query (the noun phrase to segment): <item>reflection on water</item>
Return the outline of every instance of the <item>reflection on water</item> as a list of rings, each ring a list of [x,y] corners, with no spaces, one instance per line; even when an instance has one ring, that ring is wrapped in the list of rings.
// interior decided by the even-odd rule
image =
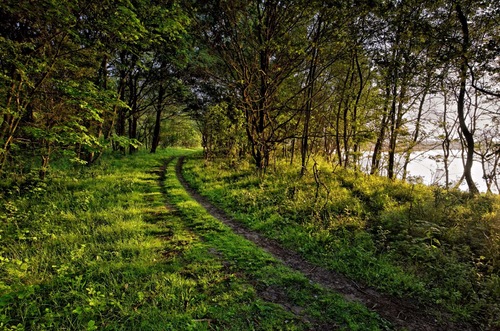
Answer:
[[[443,158],[441,149],[422,152],[415,152],[411,154],[411,161],[407,168],[407,179],[421,182],[428,185],[432,184],[445,185],[445,175]],[[451,150],[450,156],[448,162],[449,180],[452,187],[463,175],[463,163],[460,150]],[[481,192],[486,192],[486,184],[483,178],[483,171],[479,160],[475,160],[472,169],[472,174],[474,181]],[[396,158],[398,173],[400,179],[402,175],[402,166],[404,163],[404,155],[398,154]],[[368,152],[364,154],[363,170],[367,170],[371,161],[371,153]],[[459,188],[465,191],[468,189],[464,179]],[[387,165],[387,152],[382,155],[383,161],[383,165]],[[491,189],[495,192],[494,184]]]

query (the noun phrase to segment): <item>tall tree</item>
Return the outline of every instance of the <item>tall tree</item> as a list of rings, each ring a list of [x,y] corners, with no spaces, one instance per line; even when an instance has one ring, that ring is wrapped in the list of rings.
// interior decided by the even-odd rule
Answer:
[[[474,153],[474,137],[466,122],[465,105],[465,97],[467,85],[468,71],[469,62],[468,56],[470,45],[469,25],[467,17],[462,8],[461,4],[457,1],[455,4],[455,10],[461,29],[462,36],[459,63],[459,80],[460,84],[458,97],[457,100],[457,110],[460,129],[464,137],[467,150],[466,162],[464,166],[464,176],[470,192],[474,194],[479,192],[473,180],[471,171],[473,163]]]
[[[291,80],[298,80],[294,75],[305,60],[304,45],[307,45],[307,21],[304,15],[310,14],[303,10],[304,1],[252,0],[254,1],[223,1],[198,4],[199,10],[198,21],[205,40],[214,54],[218,57],[225,68],[225,72],[213,73],[221,78],[220,82],[236,92],[232,94],[238,109],[244,113],[246,122],[245,128],[255,165],[262,170],[268,166],[270,155],[277,143],[285,140],[293,134],[282,129],[299,114],[299,110],[291,108],[295,99],[303,89],[300,85],[295,85],[295,91],[284,92],[283,87]]]
[[[151,74],[158,62],[149,66],[152,58],[160,58],[170,63],[182,63],[184,42],[188,20],[182,8],[174,1],[158,1],[154,2],[121,0],[117,1],[105,0],[95,4],[86,0],[68,1],[41,0],[36,2],[24,1],[5,1],[0,4],[0,14],[3,20],[0,26],[1,39],[0,50],[0,171],[17,156],[27,157],[26,152],[36,150],[40,157],[41,170],[46,169],[52,153],[58,151],[75,152],[75,161],[93,163],[105,147],[105,140],[115,137],[116,145],[134,150],[133,140],[138,137],[138,130],[144,113],[151,110],[156,94],[151,91],[157,85],[158,77]],[[168,74],[160,79],[168,80]]]
[[[304,109],[304,124],[301,143],[301,175],[304,175],[306,168],[307,155],[309,147],[309,132],[315,87],[315,83],[317,79],[316,74],[318,68],[319,46],[320,41],[323,31],[323,17],[324,13],[320,12],[315,17],[315,19],[312,25],[311,43],[312,43],[307,77],[306,82],[307,89],[305,95],[306,99]]]
[[[38,2],[24,1],[5,1],[0,6],[0,10],[3,21],[1,28],[2,42],[0,48],[0,56],[2,75],[0,81],[0,92],[2,96],[0,112],[0,172],[7,162],[13,145],[19,143],[37,145],[42,155],[42,169],[46,168],[52,148],[48,144],[71,145],[68,137],[75,137],[79,135],[94,135],[88,129],[89,122],[101,122],[102,107],[107,108],[111,103],[108,92],[94,88],[96,70],[97,39],[88,38],[99,25],[95,13],[96,7],[84,1],[42,1]],[[123,37],[130,37],[131,31],[126,28],[134,25],[133,20],[129,20],[125,10],[123,17],[127,23],[121,32]],[[81,139],[78,143],[72,138],[75,145],[92,147],[89,139]],[[120,4],[104,2],[103,6],[112,6],[119,15]],[[56,127],[59,133],[66,132],[67,140],[53,135]],[[57,116],[61,109],[66,110],[66,116],[61,117]],[[108,104],[103,106],[105,99]]]

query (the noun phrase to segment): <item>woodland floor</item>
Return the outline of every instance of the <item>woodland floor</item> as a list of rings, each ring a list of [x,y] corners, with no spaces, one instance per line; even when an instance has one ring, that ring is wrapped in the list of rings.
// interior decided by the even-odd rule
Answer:
[[[176,175],[187,192],[215,218],[219,220],[231,228],[233,232],[253,242],[279,260],[285,265],[300,272],[307,277],[310,281],[340,294],[348,301],[359,302],[391,323],[396,329],[421,330],[474,330],[471,326],[452,322],[446,314],[440,311],[435,307],[423,306],[412,300],[399,298],[378,292],[372,288],[359,284],[336,272],[319,267],[307,261],[296,252],[283,248],[276,242],[264,237],[260,234],[247,228],[240,223],[233,220],[224,212],[215,206],[188,185],[182,174],[182,169],[184,157],[177,159]],[[303,315],[304,307],[299,307],[287,300],[286,295],[276,288],[269,287],[262,290],[257,294],[263,299],[280,305],[289,311],[312,323],[322,330],[332,329],[327,326],[314,323],[313,318]],[[167,164],[175,160],[169,159],[162,168],[160,176],[164,178]],[[164,192],[166,196],[168,201],[168,192]]]

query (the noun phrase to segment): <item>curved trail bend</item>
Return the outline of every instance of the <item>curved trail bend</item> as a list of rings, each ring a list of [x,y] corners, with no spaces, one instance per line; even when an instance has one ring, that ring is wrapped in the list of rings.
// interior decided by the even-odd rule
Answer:
[[[176,165],[176,176],[189,194],[213,216],[228,226],[236,233],[253,242],[271,254],[287,266],[301,272],[310,280],[324,287],[339,293],[347,300],[359,302],[389,321],[397,328],[420,331],[449,330],[475,330],[470,325],[456,324],[449,321],[437,321],[428,310],[430,308],[423,307],[412,300],[397,298],[386,294],[380,293],[372,288],[360,285],[341,274],[321,267],[306,261],[297,253],[284,248],[276,241],[266,238],[260,234],[247,228],[240,223],[232,219],[224,212],[210,203],[206,198],[202,196],[189,185],[182,175],[182,169],[185,157],[180,157]]]

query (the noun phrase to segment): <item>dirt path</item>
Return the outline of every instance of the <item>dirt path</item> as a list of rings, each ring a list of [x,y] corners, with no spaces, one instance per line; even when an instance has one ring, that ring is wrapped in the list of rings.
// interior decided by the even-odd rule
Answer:
[[[188,193],[214,217],[218,219],[228,226],[236,233],[253,242],[280,260],[287,266],[301,272],[313,282],[342,294],[347,300],[359,302],[389,321],[397,328],[420,331],[443,330],[476,330],[468,325],[451,323],[445,314],[441,314],[441,321],[432,316],[439,312],[434,308],[419,306],[415,301],[402,299],[380,293],[372,288],[360,285],[344,276],[331,270],[327,270],[304,260],[298,253],[283,248],[275,241],[264,237],[260,234],[247,228],[240,223],[230,218],[221,210],[213,205],[187,184],[182,174],[182,168],[185,157],[179,157],[176,167],[176,174],[179,180]]]

